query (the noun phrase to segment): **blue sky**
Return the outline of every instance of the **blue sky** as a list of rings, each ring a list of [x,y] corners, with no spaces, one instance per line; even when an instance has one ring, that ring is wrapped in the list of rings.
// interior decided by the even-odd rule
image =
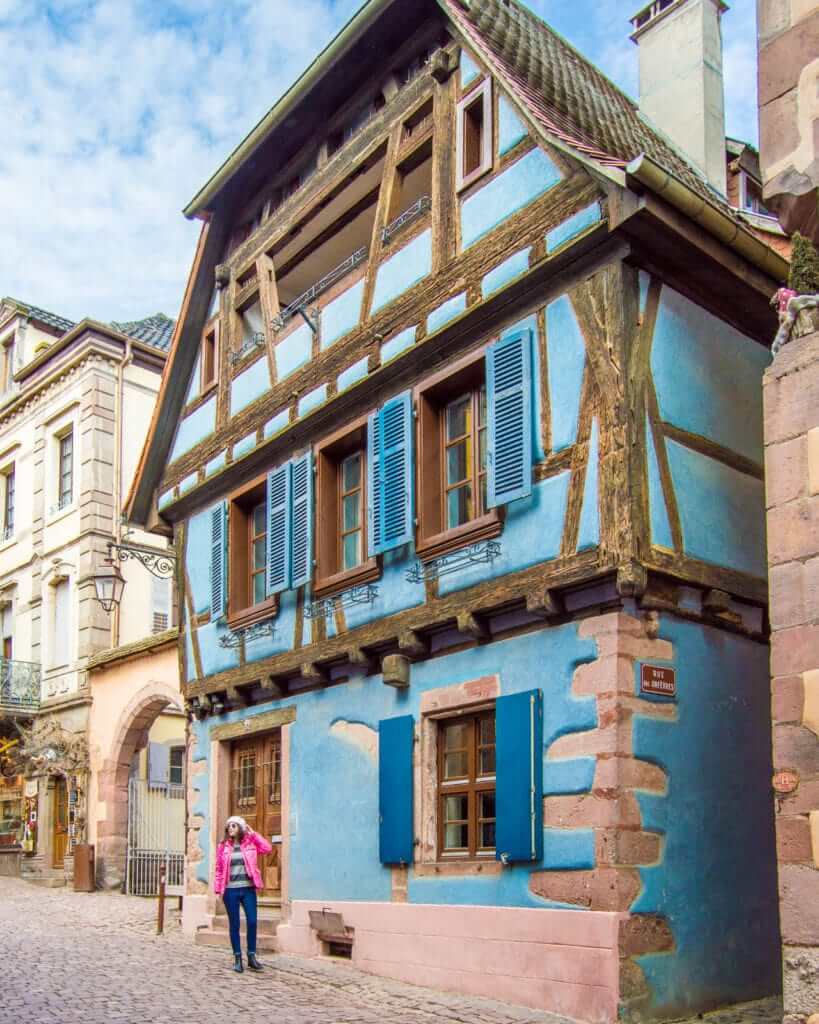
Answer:
[[[160,311],[176,316],[199,229],[179,212],[233,148],[360,5],[360,0],[101,0],[53,0],[49,3],[0,0],[0,103],[2,134],[0,153],[0,295],[10,295],[75,319],[127,320]],[[628,18],[641,5],[616,0],[529,0],[531,7],[634,97],[637,92],[637,50],[628,39]],[[755,0],[734,0],[724,19],[727,133],[756,142]]]

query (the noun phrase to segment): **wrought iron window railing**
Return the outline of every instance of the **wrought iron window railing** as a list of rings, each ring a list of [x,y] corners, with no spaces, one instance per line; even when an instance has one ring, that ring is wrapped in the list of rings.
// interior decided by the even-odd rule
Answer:
[[[431,209],[431,198],[427,195],[423,195],[389,224],[382,229],[382,241],[385,245],[406,226],[416,220]]]
[[[318,281],[302,294],[280,311],[279,315],[273,318],[272,325],[275,331],[279,331],[283,329],[292,317],[311,304],[325,291],[366,260],[369,254],[368,249],[365,245],[350,256]]]
[[[241,361],[247,354],[264,345],[265,337],[262,332],[255,332],[243,342],[242,346],[230,354],[230,364],[234,365]]]
[[[0,711],[25,713],[37,710],[40,704],[41,692],[41,664],[0,658]]]

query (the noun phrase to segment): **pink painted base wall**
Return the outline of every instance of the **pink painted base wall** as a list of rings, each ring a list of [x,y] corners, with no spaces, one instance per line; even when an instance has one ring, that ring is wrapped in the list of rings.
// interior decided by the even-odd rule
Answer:
[[[618,1001],[618,925],[621,914],[604,912],[539,909],[421,905],[393,903],[291,901],[291,919],[277,931],[280,952],[304,956],[321,956],[321,944],[310,927],[309,911],[327,908],[342,914],[345,925],[356,929],[352,957],[355,966],[376,974],[418,984],[527,1006],[598,1024],[616,1021]]]

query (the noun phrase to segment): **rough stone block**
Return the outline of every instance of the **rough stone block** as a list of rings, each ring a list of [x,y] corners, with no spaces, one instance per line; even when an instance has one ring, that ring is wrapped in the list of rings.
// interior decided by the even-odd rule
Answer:
[[[783,950],[783,985],[784,1007],[788,1014],[799,1015],[801,1020],[810,1019],[808,1015],[816,1016],[816,1009],[819,1005],[819,949],[815,947],[799,946],[789,946]]]
[[[530,876],[530,889],[534,894],[546,899],[596,910],[617,911],[627,911],[640,892],[641,882],[638,869],[604,867],[589,870],[569,871],[547,871],[533,872]]]
[[[765,452],[765,470],[766,504],[768,508],[781,506],[789,502],[807,496],[807,443],[804,434],[800,436],[768,446]]]
[[[812,498],[803,498],[770,510],[768,517],[768,557],[769,565],[773,566],[814,556],[819,554],[819,502]]]
[[[630,829],[598,829],[595,834],[596,862],[601,865],[640,866],[654,864],[659,861],[662,845],[662,838],[659,834]]]
[[[809,494],[812,495],[819,493],[819,427],[814,427],[807,432],[807,459],[808,477],[807,481]]]
[[[816,55],[819,42],[819,10],[814,19],[807,19],[774,37],[760,50],[759,59],[758,90],[759,104],[763,105],[793,89],[797,86],[802,69],[812,62]]]
[[[777,724],[773,730],[774,767],[778,770],[784,768],[796,768],[801,776],[805,777],[819,774],[819,743],[815,734],[810,730],[802,726],[783,725]]]
[[[819,937],[819,872],[811,865],[779,864],[780,897],[780,917],[782,938],[784,944],[814,945]]]
[[[627,656],[614,654],[579,666],[575,671],[572,684],[572,693],[577,696],[587,696],[605,693],[634,693],[634,662]]]
[[[809,779],[801,781],[796,791],[792,794],[779,799],[779,813],[786,814],[805,814],[819,807],[819,779]]]
[[[798,724],[802,723],[803,705],[803,685],[802,676],[795,676],[781,677],[774,680],[772,687],[772,717],[774,724]]]
[[[770,602],[769,611],[772,629],[781,629],[799,625],[806,621],[804,583],[805,570],[802,563],[793,561],[771,567],[769,575],[769,590]]]
[[[767,1],[758,5],[758,29],[760,45],[764,46],[768,42],[774,37],[789,27],[791,23],[791,0],[765,0]]]
[[[625,957],[671,951],[674,947],[674,937],[668,921],[660,915],[646,914],[633,914],[620,921],[618,940],[620,957]]]
[[[665,793],[667,789],[667,775],[661,767],[652,763],[628,756],[599,757],[597,763],[593,785],[593,791],[612,790],[620,787],[658,793]]]
[[[814,810],[808,814],[811,838],[811,857],[815,868],[819,868],[819,810]]]
[[[816,665],[816,653],[819,649],[819,625],[801,625],[777,631],[771,636],[771,673],[775,677],[799,674]]]
[[[777,858],[780,863],[806,863],[812,861],[811,835],[809,818],[803,815],[795,816],[788,816],[778,815],[776,822],[776,838]]]

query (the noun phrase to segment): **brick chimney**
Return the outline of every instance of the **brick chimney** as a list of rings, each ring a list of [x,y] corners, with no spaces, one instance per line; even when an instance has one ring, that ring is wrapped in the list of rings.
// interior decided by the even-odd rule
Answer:
[[[630,19],[634,30],[630,38],[639,46],[639,102],[641,111],[680,148],[703,173],[711,184],[724,195],[726,191],[725,127],[721,17],[728,7],[722,0],[653,0]]]

